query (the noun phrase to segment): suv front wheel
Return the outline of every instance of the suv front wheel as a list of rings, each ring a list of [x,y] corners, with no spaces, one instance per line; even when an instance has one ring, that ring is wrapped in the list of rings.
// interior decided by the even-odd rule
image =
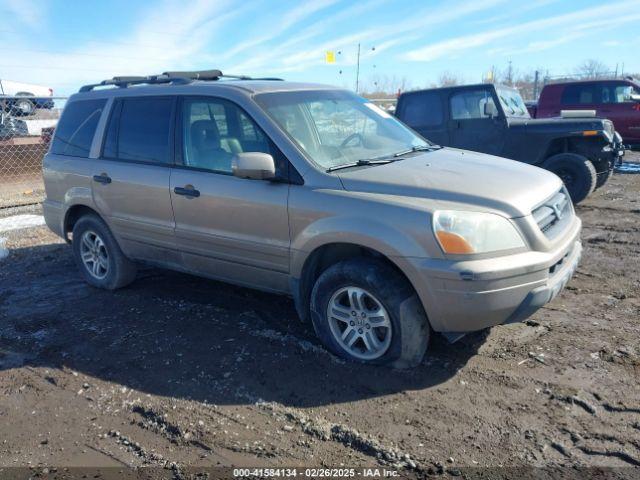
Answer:
[[[424,310],[415,292],[407,280],[398,272],[380,260],[365,258],[358,258],[340,262],[330,267],[320,275],[313,289],[311,297],[311,316],[316,333],[325,346],[335,354],[346,359],[363,363],[389,365],[395,368],[407,368],[416,366],[421,362],[427,347],[430,335],[430,327]]]
[[[108,227],[97,215],[85,215],[76,222],[73,228],[72,246],[75,260],[82,276],[92,286],[109,290],[114,290],[126,286],[135,279],[137,270],[136,265],[124,255]]]

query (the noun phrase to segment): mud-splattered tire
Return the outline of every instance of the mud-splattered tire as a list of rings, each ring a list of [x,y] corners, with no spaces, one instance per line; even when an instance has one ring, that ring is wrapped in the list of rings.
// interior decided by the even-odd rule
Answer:
[[[75,260],[82,276],[86,282],[95,287],[110,290],[114,290],[126,286],[135,280],[137,270],[136,265],[123,254],[116,240],[103,220],[96,215],[89,214],[80,218],[74,225],[72,246]]]
[[[563,153],[552,156],[545,161],[542,166],[560,177],[564,183],[569,193],[573,203],[577,204],[586,198],[593,192],[596,187],[597,179],[597,174],[593,163],[585,157],[577,154],[569,153]]]
[[[340,262],[330,267],[320,275],[311,293],[311,318],[316,333],[325,346],[336,355],[348,360],[370,364],[388,365],[394,368],[407,368],[417,366],[421,361],[427,348],[430,337],[430,326],[419,298],[409,283],[400,273],[381,261],[369,258],[358,258]]]

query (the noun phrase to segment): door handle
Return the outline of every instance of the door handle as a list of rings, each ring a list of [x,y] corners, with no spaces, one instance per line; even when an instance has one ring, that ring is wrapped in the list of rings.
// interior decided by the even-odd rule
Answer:
[[[174,188],[174,192],[175,194],[189,197],[193,197],[195,198],[200,196],[200,191],[196,190],[193,186],[189,185],[185,186],[187,187],[176,187]]]
[[[93,178],[94,181],[103,184],[109,184],[113,181],[112,180],[106,173],[104,173],[100,175],[94,175]]]

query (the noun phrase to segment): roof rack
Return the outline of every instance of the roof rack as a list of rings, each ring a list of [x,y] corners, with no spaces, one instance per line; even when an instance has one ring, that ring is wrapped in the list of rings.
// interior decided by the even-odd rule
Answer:
[[[142,76],[118,76],[93,84],[86,85],[80,88],[79,92],[86,92],[91,91],[97,87],[109,86],[113,86],[121,88],[127,88],[134,85],[171,84],[188,84],[195,80],[206,81],[216,81],[225,78],[239,80],[281,81],[284,79],[271,77],[257,78],[253,78],[248,76],[224,75],[220,70],[214,69],[213,70],[193,71],[168,71],[158,75]]]

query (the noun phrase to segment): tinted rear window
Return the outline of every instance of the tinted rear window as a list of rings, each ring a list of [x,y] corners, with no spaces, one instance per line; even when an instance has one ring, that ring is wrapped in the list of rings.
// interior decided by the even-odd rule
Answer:
[[[121,100],[116,107],[110,120],[104,150],[104,156],[108,158],[116,158],[121,160],[138,161],[157,163],[170,163],[171,159],[170,150],[170,139],[173,99],[169,97],[140,97]]]
[[[595,84],[585,84],[583,85],[577,84],[575,85],[567,85],[562,94],[561,103],[565,105],[587,104],[600,103],[601,97],[600,92],[601,88]]]
[[[90,152],[91,146],[100,117],[106,103],[105,99],[89,100],[72,102],[66,107],[62,116],[56,128],[54,137],[51,148],[51,152],[55,154],[82,157],[88,157]]]
[[[444,119],[441,99],[439,94],[434,92],[425,92],[412,94],[406,97],[400,117],[405,123],[413,127],[425,127],[441,125]]]

